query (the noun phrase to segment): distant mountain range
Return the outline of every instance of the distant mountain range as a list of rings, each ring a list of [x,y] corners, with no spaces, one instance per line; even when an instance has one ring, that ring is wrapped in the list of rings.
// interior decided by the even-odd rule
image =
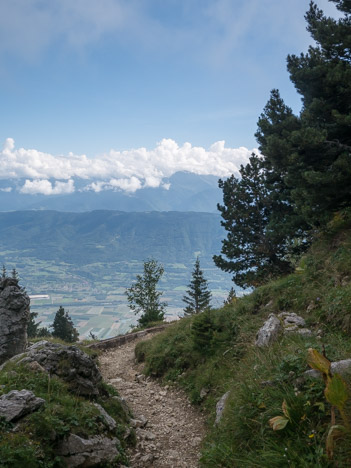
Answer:
[[[126,212],[102,210],[82,213],[74,213],[38,210],[40,211],[21,211],[0,213],[0,261],[6,263],[7,252],[15,251],[22,252],[24,257],[34,257],[39,259],[65,262],[78,265],[89,264],[96,262],[141,261],[149,257],[153,257],[163,262],[192,262],[197,254],[209,261],[214,253],[218,253],[225,230],[221,227],[219,214],[211,213],[179,212]]]
[[[97,210],[114,210],[130,212],[161,211],[177,211],[186,212],[190,211],[215,213],[217,209],[217,203],[222,201],[222,192],[218,187],[218,177],[210,175],[204,176],[186,172],[178,172],[163,181],[170,188],[146,188],[130,193],[119,190],[104,190],[99,192],[83,190],[91,181],[85,181],[81,179],[74,179],[75,192],[61,195],[24,194],[19,191],[24,184],[25,180],[18,179],[14,180],[9,179],[0,181],[0,211],[31,210],[52,210],[78,212]]]

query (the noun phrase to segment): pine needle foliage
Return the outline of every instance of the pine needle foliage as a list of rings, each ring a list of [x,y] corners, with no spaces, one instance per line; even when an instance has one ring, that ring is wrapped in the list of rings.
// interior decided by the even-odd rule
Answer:
[[[197,257],[192,275],[192,279],[188,286],[187,294],[183,297],[183,301],[187,305],[184,311],[184,316],[187,316],[200,313],[209,308],[210,304],[211,297],[211,293],[208,289],[208,283],[204,276],[203,272],[200,268],[200,261],[198,257]]]
[[[61,305],[55,316],[53,324],[51,325],[53,329],[52,336],[63,340],[67,342],[76,342],[79,336],[78,332],[74,326],[72,320],[69,315]]]

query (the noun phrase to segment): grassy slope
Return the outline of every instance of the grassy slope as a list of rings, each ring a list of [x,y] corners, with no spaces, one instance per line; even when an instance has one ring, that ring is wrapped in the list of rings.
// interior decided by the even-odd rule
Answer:
[[[233,304],[190,319],[183,319],[152,340],[139,344],[135,352],[140,360],[146,360],[146,373],[180,384],[188,393],[193,403],[198,404],[208,413],[208,436],[203,445],[202,465],[208,467],[309,467],[350,466],[350,439],[337,441],[334,459],[330,462],[325,455],[325,440],[330,421],[330,406],[324,398],[324,386],[322,382],[308,381],[300,388],[295,387],[295,379],[308,367],[306,361],[307,349],[311,347],[321,350],[325,345],[326,355],[332,360],[351,358],[351,218],[336,217],[326,233],[315,241],[309,252],[298,263],[296,273],[267,284]],[[256,332],[270,313],[284,311],[296,312],[305,318],[309,327],[320,334],[322,338],[317,338],[317,333],[309,337],[294,335],[287,337],[268,349],[258,350],[253,345]],[[268,423],[269,419],[282,414],[282,403],[285,398],[290,408],[292,420],[283,431],[273,432]],[[213,426],[216,402],[227,390],[231,390],[222,421],[218,427]]]
[[[123,438],[127,425],[128,418],[119,401],[113,398],[117,393],[112,386],[101,383],[103,397],[95,399],[117,422],[117,428],[112,431],[108,430],[99,412],[91,400],[75,395],[69,391],[67,384],[55,376],[50,377],[46,372],[34,372],[24,365],[16,366],[15,362],[9,362],[0,373],[0,395],[5,394],[12,390],[30,389],[37,397],[45,399],[46,403],[41,409],[23,418],[17,423],[8,423],[0,417],[0,466],[6,468],[34,468],[41,467],[46,468],[66,466],[60,457],[55,457],[54,449],[63,437],[72,432],[84,438],[99,434],[104,434],[111,437],[116,436],[125,444]],[[120,466],[120,462],[127,463],[123,447],[120,447],[121,457],[109,466]],[[88,351],[91,355],[91,349],[81,347],[82,351]]]

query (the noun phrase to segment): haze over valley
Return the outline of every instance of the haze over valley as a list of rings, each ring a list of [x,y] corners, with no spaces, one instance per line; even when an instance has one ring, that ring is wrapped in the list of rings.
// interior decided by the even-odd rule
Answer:
[[[230,276],[217,268],[212,261],[212,255],[220,251],[224,231],[220,224],[220,215],[215,213],[177,212],[124,212],[103,210],[79,213],[38,210],[0,213],[0,261],[9,269],[16,268],[20,274],[21,282],[31,296],[47,294],[47,298],[32,298],[31,310],[37,313],[42,326],[49,326],[59,306],[64,306],[68,310],[82,338],[89,336],[90,332],[100,338],[105,338],[126,332],[137,319],[130,311],[126,303],[125,289],[134,281],[136,274],[141,273],[143,261],[152,257],[164,264],[165,272],[160,284],[160,290],[164,291],[163,298],[169,305],[166,314],[166,319],[173,319],[181,315],[184,307],[182,297],[189,282],[195,259],[199,255],[201,264],[213,295],[213,306],[222,304],[232,284]]]

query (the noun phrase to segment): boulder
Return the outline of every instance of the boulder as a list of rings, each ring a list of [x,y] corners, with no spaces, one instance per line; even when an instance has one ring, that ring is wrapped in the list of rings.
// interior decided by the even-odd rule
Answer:
[[[29,297],[23,289],[18,285],[18,280],[11,278],[0,278],[0,365],[13,356],[24,351],[27,345],[27,325],[29,321],[30,315],[29,309],[30,301]]]
[[[305,320],[301,317],[295,313],[289,312],[283,312],[278,315],[278,316],[281,320],[283,324],[284,330],[285,331],[289,332],[290,331],[295,331],[299,328],[305,327]]]
[[[268,318],[264,324],[259,330],[256,336],[255,346],[262,347],[267,346],[271,344],[276,341],[281,333],[282,333],[283,329],[281,322],[274,314],[270,314]]]
[[[343,378],[351,379],[351,359],[345,359],[347,360],[343,360],[332,362],[331,365],[331,372],[340,374]],[[304,377],[321,379],[322,377],[322,373],[316,370],[312,369],[311,370],[305,371],[303,375]]]
[[[36,397],[32,391],[24,389],[20,391],[16,390],[9,391],[11,392],[5,394],[0,397],[0,417],[4,417],[8,422],[17,420],[28,414],[33,412],[37,410],[45,403],[44,399]]]
[[[107,428],[111,431],[113,431],[116,427],[117,426],[116,422],[106,411],[100,404],[96,403],[94,403],[94,405],[99,411],[102,417]]]
[[[44,341],[40,341],[28,348],[26,352],[12,358],[11,361],[16,361],[17,365],[25,364],[31,367],[33,362],[37,362],[41,367],[51,374],[57,375],[69,384],[71,390],[75,393],[84,396],[93,396],[99,395],[99,385],[103,379],[97,366],[92,358],[75,346],[70,346]]]
[[[230,393],[230,390],[223,395],[217,403],[216,406],[216,417],[214,425],[218,425],[222,417],[226,402],[228,397]]]
[[[119,455],[119,451],[117,447],[121,444],[117,438],[110,438],[102,436],[96,436],[86,439],[74,434],[70,434],[61,444],[57,452],[58,455],[63,457],[68,468],[84,467],[85,468],[97,466],[105,466],[112,461]]]

